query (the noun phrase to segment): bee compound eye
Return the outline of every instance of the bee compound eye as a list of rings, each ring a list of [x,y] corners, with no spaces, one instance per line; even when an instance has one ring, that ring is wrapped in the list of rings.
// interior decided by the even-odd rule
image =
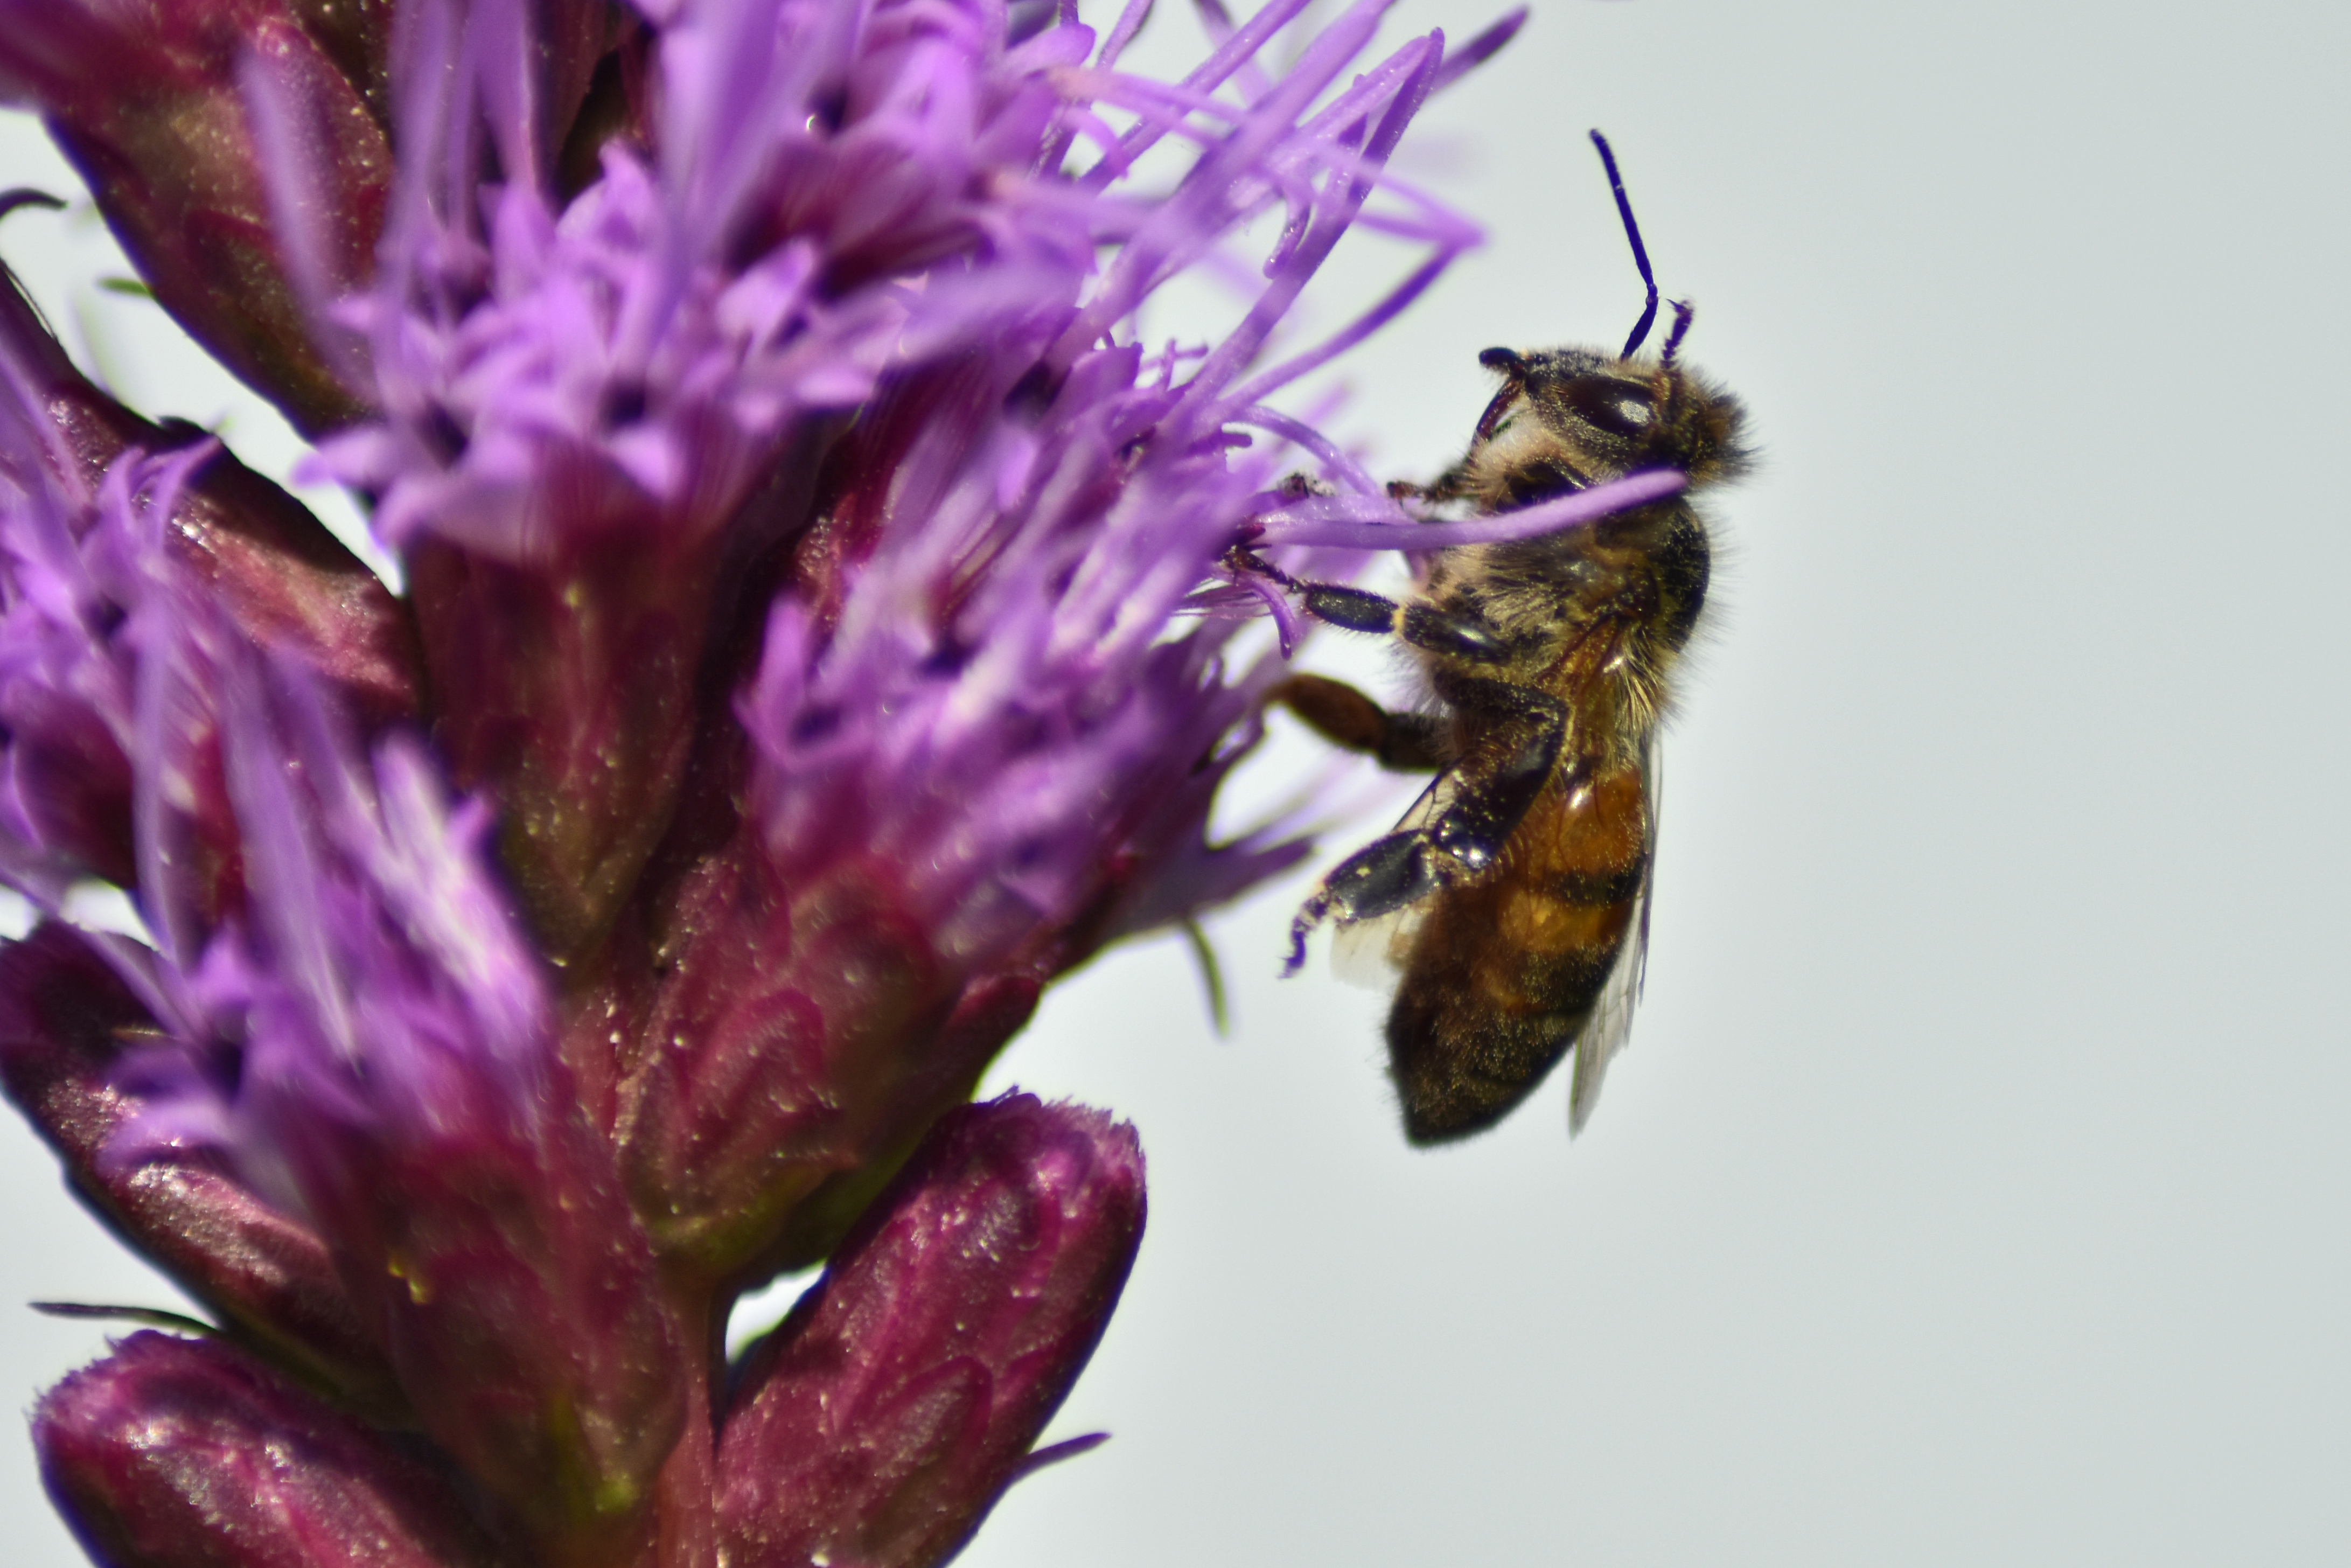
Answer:
[[[1563,400],[1573,412],[1586,422],[1611,434],[1627,437],[1640,434],[1652,421],[1654,412],[1651,395],[1646,388],[1616,381],[1597,379],[1573,382],[1563,391]]]

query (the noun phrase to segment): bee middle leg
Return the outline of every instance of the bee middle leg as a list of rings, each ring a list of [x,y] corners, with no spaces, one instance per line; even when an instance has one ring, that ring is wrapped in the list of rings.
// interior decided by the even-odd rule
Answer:
[[[1266,701],[1281,705],[1326,739],[1342,747],[1373,756],[1386,768],[1401,771],[1434,771],[1450,765],[1453,759],[1448,724],[1434,715],[1390,711],[1349,685],[1320,675],[1297,674],[1279,682],[1267,693]]]

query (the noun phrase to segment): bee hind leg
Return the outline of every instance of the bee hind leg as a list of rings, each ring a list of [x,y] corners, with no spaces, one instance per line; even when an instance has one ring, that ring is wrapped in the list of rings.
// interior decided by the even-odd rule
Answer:
[[[1473,874],[1498,859],[1535,801],[1551,786],[1564,747],[1568,726],[1566,706],[1546,692],[1513,683],[1456,675],[1439,677],[1437,694],[1458,710],[1479,714],[1488,721],[1487,737],[1472,761],[1461,768],[1454,798],[1422,831],[1435,854]]]
[[[1304,965],[1306,938],[1313,927],[1328,917],[1346,923],[1375,918],[1415,904],[1435,893],[1444,880],[1430,859],[1428,836],[1418,830],[1389,834],[1347,858],[1327,877],[1292,921],[1292,948],[1284,968],[1285,975],[1293,975]]]
[[[1521,821],[1554,777],[1564,745],[1569,717],[1563,703],[1538,689],[1499,681],[1454,676],[1440,683],[1440,695],[1458,708],[1479,713],[1493,721],[1476,768],[1457,771],[1453,796],[1426,825],[1388,834],[1346,859],[1327,877],[1293,920],[1291,951],[1283,972],[1293,975],[1303,966],[1307,936],[1327,917],[1344,924],[1380,917],[1427,898],[1449,883],[1482,873],[1500,856]]]

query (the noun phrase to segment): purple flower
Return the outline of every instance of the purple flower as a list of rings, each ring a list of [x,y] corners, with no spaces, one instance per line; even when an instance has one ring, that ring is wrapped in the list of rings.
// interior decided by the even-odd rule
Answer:
[[[1272,403],[1395,316],[1477,235],[1384,166],[1426,96],[1509,38],[1518,16],[1451,55],[1437,33],[1364,61],[1384,0],[1305,29],[1305,0],[1273,0],[1177,83],[1120,70],[1146,0],[1099,35],[1068,9],[976,0],[230,0],[175,6],[0,0],[0,88],[42,108],[163,304],[320,443],[314,465],[361,492],[406,583],[395,599],[294,502],[190,430],[141,422],[78,376],[13,290],[0,305],[0,876],[52,918],[0,956],[0,1076],[94,1207],[216,1314],[216,1339],[133,1338],[49,1396],[35,1423],[53,1494],[99,1554],[141,1564],[370,1561],[657,1564],[944,1562],[1017,1476],[1107,1322],[1141,1232],[1141,1159],[1132,1131],[1079,1107],[962,1103],[1050,981],[1109,944],[1233,897],[1307,852],[1280,824],[1217,843],[1206,824],[1281,663],[1243,637],[1270,611],[1286,652],[1297,623],[1266,578],[1225,565],[1239,544],[1320,571],[1348,551],[1566,524],[1609,497],[1473,526],[1417,521],[1323,434]],[[1426,253],[1383,301],[1320,343],[1276,335],[1334,245],[1365,213]],[[1144,340],[1137,311],[1267,214],[1279,229],[1229,331],[1193,347]],[[742,1291],[829,1257],[826,1278],[730,1375],[714,1337]],[[127,890],[151,940],[87,936],[54,918],[77,880]]]

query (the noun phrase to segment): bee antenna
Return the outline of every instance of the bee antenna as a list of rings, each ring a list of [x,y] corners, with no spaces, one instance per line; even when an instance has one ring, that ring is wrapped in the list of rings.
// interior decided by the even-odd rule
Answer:
[[[1673,301],[1674,321],[1661,352],[1661,367],[1670,367],[1675,361],[1679,349],[1688,331],[1694,317],[1694,307],[1684,301]]]
[[[1629,358],[1644,344],[1656,318],[1659,303],[1659,291],[1613,151],[1605,136],[1595,128],[1589,134],[1601,157],[1636,265],[1646,289],[1646,308],[1628,338],[1621,358]]]

